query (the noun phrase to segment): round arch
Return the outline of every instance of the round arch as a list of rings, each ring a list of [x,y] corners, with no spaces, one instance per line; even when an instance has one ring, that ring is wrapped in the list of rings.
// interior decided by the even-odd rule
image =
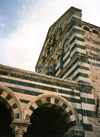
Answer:
[[[79,118],[77,113],[71,104],[65,99],[64,98],[54,94],[43,94],[41,95],[40,95],[34,99],[30,102],[29,103],[26,107],[24,111],[25,112],[24,115],[24,119],[26,120],[30,120],[30,118],[32,114],[34,111],[35,110],[39,107],[45,104],[46,106],[47,107],[52,108],[53,106],[53,109],[58,110],[59,110],[61,107],[63,111],[61,111],[61,116],[62,114],[65,118],[67,114],[67,118],[65,120],[67,125],[68,124],[71,122],[75,122],[76,127],[77,126],[81,126]]]
[[[95,34],[97,34],[98,36],[99,32],[98,30],[93,28],[91,31]]]
[[[12,120],[22,118],[21,113],[21,109],[22,111],[20,103],[18,99],[12,90],[7,87],[4,85],[0,84],[0,102],[4,104],[6,106],[10,113]]]
[[[84,25],[83,24],[82,28],[87,31],[90,32],[91,32],[91,30],[88,26]]]
[[[61,45],[61,49],[65,48],[64,47],[65,42],[69,40],[68,38],[68,34],[66,33],[63,38],[60,44]]]

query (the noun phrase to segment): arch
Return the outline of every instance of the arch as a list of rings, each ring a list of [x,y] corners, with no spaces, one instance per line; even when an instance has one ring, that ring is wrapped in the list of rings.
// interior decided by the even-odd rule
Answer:
[[[99,32],[97,29],[96,29],[92,29],[92,33],[97,34],[98,36]]]
[[[1,84],[0,85],[0,100],[8,109],[12,118],[12,120],[22,118],[21,113],[21,107],[20,103],[18,99],[12,90],[5,86]]]
[[[90,32],[90,28],[88,26],[84,25],[83,28],[85,30],[89,32]]]
[[[29,120],[30,120],[30,118],[32,114],[34,111],[35,110],[39,107],[45,105],[47,107],[51,107],[52,109],[52,106],[55,110],[59,110],[61,109],[64,111],[61,111],[61,116],[62,114],[65,118],[67,114],[67,119],[65,119],[67,125],[68,124],[71,122],[75,122],[76,127],[77,126],[81,126],[79,118],[77,113],[73,107],[67,100],[62,97],[56,95],[52,93],[53,94],[44,94],[40,95],[34,99],[30,102],[29,103],[26,107],[24,113],[25,111],[24,115],[24,119]]]
[[[68,15],[64,17],[61,22],[61,26],[63,29],[67,26],[66,25],[68,22],[67,17],[68,19]]]

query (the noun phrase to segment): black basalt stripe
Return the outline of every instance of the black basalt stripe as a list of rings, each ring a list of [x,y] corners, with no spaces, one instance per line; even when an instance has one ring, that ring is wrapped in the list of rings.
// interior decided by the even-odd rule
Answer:
[[[71,102],[75,103],[73,102],[77,103],[81,103],[80,99],[73,98],[69,97],[71,98],[63,96],[61,96],[67,100],[67,101]]]
[[[35,102],[38,106],[40,106],[42,105],[42,103],[41,99],[40,99]]]
[[[23,86],[35,88],[47,90],[51,91],[51,90],[56,92],[56,89],[51,87],[47,87],[40,85],[33,84],[25,82],[14,80],[4,78],[0,78],[0,79],[1,82],[5,82],[18,85],[22,85]]]
[[[95,100],[93,99],[81,97],[81,101],[85,103],[91,104],[95,104]]]
[[[84,124],[83,122],[83,129],[86,131],[93,131],[93,128],[91,124]]]
[[[78,40],[83,42],[86,41],[82,38],[76,36],[70,41],[70,45],[76,40]]]
[[[7,100],[9,101],[12,97],[9,93],[6,97]]]
[[[15,102],[12,106],[13,110],[14,109],[18,108],[16,103]]]
[[[34,111],[36,109],[32,106],[31,105],[29,109],[32,111]]]
[[[71,121],[71,122],[67,124],[67,128],[70,128],[75,126],[76,125],[76,121]]]
[[[30,101],[28,100],[20,99],[20,102],[28,104]]]
[[[88,74],[85,74],[80,72],[78,73],[72,78],[73,80],[73,81],[79,77],[80,76],[85,78],[89,78]]]
[[[66,78],[71,76],[76,70],[81,69],[85,70],[89,70],[89,68],[78,65],[68,74],[68,76]]]
[[[27,94],[37,96],[41,94],[43,94],[38,92],[28,90],[20,89],[18,88],[8,87],[15,92]]]
[[[81,45],[76,44],[71,48],[70,52],[71,52],[76,48],[84,49],[85,51],[86,47]]]
[[[65,64],[65,63],[68,59],[69,57],[70,59],[70,55],[69,55],[64,59],[63,64]]]
[[[100,67],[100,64],[91,62],[90,60],[89,63],[90,64],[94,66]]]
[[[66,71],[62,74],[61,74],[60,78],[62,78],[74,65],[79,61],[81,61],[77,58],[67,69],[66,67]],[[75,69],[77,69],[80,68],[85,70],[89,70],[89,67],[84,67],[80,65],[76,65],[79,67]],[[81,62],[84,62],[82,59]]]
[[[2,94],[4,90],[2,89],[0,89],[0,96]]]
[[[90,48],[90,45],[86,45],[86,48],[93,51],[96,51],[97,53],[100,52],[100,49],[98,48],[93,47],[91,46]]]
[[[100,61],[100,56],[94,55],[92,56],[88,56],[89,58],[97,61]]]
[[[56,88],[50,87],[45,86],[41,85],[34,84],[25,82],[14,80],[4,78],[0,78],[1,83],[2,82],[5,82],[13,84],[20,85],[24,86],[29,87],[40,89],[46,90],[54,92],[56,92]],[[60,84],[56,84],[56,85],[61,87],[70,88],[71,90],[71,86]]]
[[[78,114],[82,114],[82,116],[88,116],[86,117],[96,118],[97,117],[96,112],[96,111],[85,110],[76,108],[74,109],[76,110]]]
[[[79,80],[78,83],[87,84],[85,85],[90,85],[90,82],[85,81],[83,80]]]
[[[71,91],[59,89],[59,91],[58,89],[59,93],[62,93],[70,95],[79,96],[80,96],[80,94],[73,91]]]

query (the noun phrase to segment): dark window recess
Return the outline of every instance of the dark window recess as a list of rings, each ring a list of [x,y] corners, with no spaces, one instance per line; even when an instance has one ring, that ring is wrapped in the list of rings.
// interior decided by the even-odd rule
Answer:
[[[98,35],[99,34],[97,30],[92,30],[93,33]]]
[[[87,27],[84,27],[82,28],[86,31],[90,31],[91,30]]]

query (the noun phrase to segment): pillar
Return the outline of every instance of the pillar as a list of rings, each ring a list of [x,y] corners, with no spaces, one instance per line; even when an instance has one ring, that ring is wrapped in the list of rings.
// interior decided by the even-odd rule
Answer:
[[[27,129],[30,124],[30,123],[26,121],[22,121],[20,120],[18,121],[13,121],[11,125],[9,126],[11,127],[13,132],[15,135],[15,137],[23,137],[23,135],[26,131],[27,133]]]
[[[61,49],[59,50],[60,62],[60,69],[63,69],[63,50]]]

